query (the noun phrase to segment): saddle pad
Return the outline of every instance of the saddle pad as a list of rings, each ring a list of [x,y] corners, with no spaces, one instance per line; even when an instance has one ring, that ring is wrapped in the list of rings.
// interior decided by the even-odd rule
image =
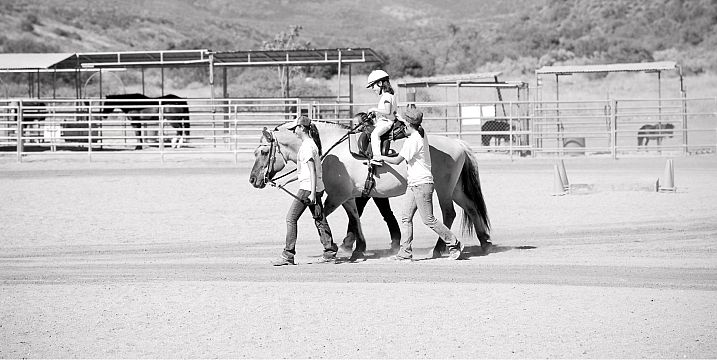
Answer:
[[[349,135],[349,150],[351,154],[355,157],[360,158],[368,158],[365,154],[365,146],[369,146],[367,141],[366,144],[362,144],[363,140],[361,137],[364,133],[353,133]],[[365,135],[364,138],[365,140]]]

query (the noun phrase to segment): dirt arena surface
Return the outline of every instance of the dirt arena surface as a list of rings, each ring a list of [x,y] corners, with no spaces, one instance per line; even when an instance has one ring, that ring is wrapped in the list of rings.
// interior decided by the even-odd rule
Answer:
[[[475,238],[463,237],[471,256],[468,260],[424,259],[436,238],[416,217],[416,262],[396,264],[387,259],[388,233],[375,206],[369,203],[363,221],[370,257],[362,263],[308,264],[322,249],[308,214],[300,220],[296,266],[276,268],[268,265],[283,249],[286,211],[292,199],[275,188],[256,190],[247,183],[251,156],[242,156],[236,165],[230,157],[172,157],[163,165],[155,158],[114,155],[87,162],[85,158],[31,157],[18,165],[14,156],[0,157],[0,358],[240,358],[717,358],[717,156],[674,157],[676,193],[654,193],[654,181],[662,175],[666,158],[645,157],[614,160],[577,157],[564,159],[568,177],[577,190],[568,196],[552,197],[554,160],[504,158],[478,154],[481,179],[492,224],[493,251],[483,255]],[[341,210],[328,217],[337,243],[343,238],[347,216]],[[398,216],[401,198],[391,201]]]

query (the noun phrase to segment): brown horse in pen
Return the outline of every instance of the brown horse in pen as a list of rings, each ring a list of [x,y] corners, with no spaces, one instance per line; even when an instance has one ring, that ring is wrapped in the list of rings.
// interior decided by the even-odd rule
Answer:
[[[664,137],[673,138],[673,133],[674,125],[670,123],[659,123],[654,125],[650,124],[646,124],[639,128],[637,136],[638,146],[647,146],[650,140],[655,140],[658,146],[660,146]]]

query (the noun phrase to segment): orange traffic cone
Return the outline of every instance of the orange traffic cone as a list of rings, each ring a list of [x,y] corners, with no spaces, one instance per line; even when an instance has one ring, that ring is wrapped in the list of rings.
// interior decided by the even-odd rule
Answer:
[[[559,170],[559,167],[556,163],[554,166],[554,183],[552,196],[561,196],[566,194],[566,189],[564,184]]]
[[[674,170],[673,163],[672,159],[667,159],[666,163],[662,178],[657,180],[657,188],[659,192],[672,192],[677,191],[674,182]]]
[[[559,174],[565,191],[569,191],[570,190],[570,186],[568,178],[566,172],[564,162],[562,159],[559,162]]]

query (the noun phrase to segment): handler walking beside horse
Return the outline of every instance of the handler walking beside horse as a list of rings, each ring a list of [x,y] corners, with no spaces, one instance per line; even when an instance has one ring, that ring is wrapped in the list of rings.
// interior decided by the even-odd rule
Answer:
[[[287,226],[286,245],[280,258],[274,262],[273,266],[294,265],[295,249],[297,238],[297,221],[308,206],[310,209],[324,249],[324,254],[314,263],[333,263],[339,247],[333,242],[331,231],[324,212],[321,200],[324,190],[324,184],[322,180],[322,164],[320,158],[321,152],[318,131],[309,118],[301,115],[289,129],[295,133],[302,140],[297,156],[298,173],[285,182],[282,187],[291,182],[299,180],[299,190],[287,214],[286,221]]]
[[[396,165],[404,161],[407,165],[407,193],[402,220],[403,229],[399,252],[391,259],[402,261],[412,261],[413,218],[417,209],[424,223],[440,237],[448,246],[450,258],[456,260],[460,259],[463,246],[449,228],[437,221],[433,214],[433,205],[432,200],[434,189],[434,180],[431,170],[431,160],[427,135],[421,125],[423,113],[414,109],[408,109],[403,117],[396,117],[405,124],[408,137],[399,153],[396,157],[379,156],[378,159]]]

